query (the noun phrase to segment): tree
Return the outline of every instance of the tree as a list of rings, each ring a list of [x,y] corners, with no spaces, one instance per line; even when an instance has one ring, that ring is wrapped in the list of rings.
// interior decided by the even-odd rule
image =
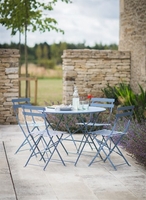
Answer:
[[[52,0],[47,2],[47,3],[40,2],[39,0],[0,0],[2,1],[0,5],[0,23],[8,29],[11,29],[11,35],[15,35],[18,31],[23,34],[25,35],[25,61],[26,73],[26,77],[28,77],[28,72],[27,51],[27,32],[30,31],[35,32],[37,29],[41,32],[49,31],[53,30],[64,33],[65,32],[61,29],[57,27],[57,21],[53,18],[48,17],[44,15],[44,12],[53,10],[55,5],[59,0]],[[26,89],[25,96],[27,97],[28,86],[28,82],[26,80]],[[71,0],[60,0],[61,1],[67,3],[71,3]]]
[[[40,45],[41,44],[37,45],[36,50],[35,54],[36,53],[37,60],[38,59],[39,61],[42,57],[42,49]]]
[[[47,44],[44,44],[43,47],[43,57],[44,59],[48,59],[48,48]]]
[[[50,46],[51,55],[51,59],[52,59],[56,60],[56,64],[60,64],[62,60],[61,55],[63,55],[63,50],[67,49],[67,44],[65,42],[61,42],[57,44],[55,44],[55,43]]]

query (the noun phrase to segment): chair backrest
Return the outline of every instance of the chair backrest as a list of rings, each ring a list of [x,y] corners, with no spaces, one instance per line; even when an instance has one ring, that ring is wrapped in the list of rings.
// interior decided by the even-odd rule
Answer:
[[[15,99],[12,99],[12,101],[13,105],[24,104],[32,104],[30,102],[30,98],[19,98]]]
[[[25,115],[32,116],[43,116],[39,114],[41,114],[45,111],[45,107],[41,106],[37,106],[27,105],[22,105],[23,113],[24,114],[25,112]],[[28,113],[27,111],[28,109]]]
[[[117,108],[117,112],[115,116],[115,121],[113,127],[112,131],[113,129],[113,131],[117,130],[117,129],[122,131],[125,135],[127,132],[130,124],[130,120],[131,121],[134,110],[134,106],[132,105],[133,106],[129,106],[119,107]]]
[[[31,105],[30,98],[20,98],[16,99],[12,99],[14,113],[15,113],[18,124],[21,125],[19,124],[20,122],[19,113],[19,109],[22,109],[22,105]]]
[[[109,98],[91,98],[91,101],[90,106],[101,107],[108,108],[112,109],[114,106],[115,99]]]
[[[30,123],[30,119],[34,119],[31,121],[34,122],[34,120],[37,124],[38,121],[42,121],[43,124],[44,122],[44,127],[42,125],[38,127],[38,129],[40,128],[48,127],[48,125],[46,119],[46,114],[44,113],[45,109],[45,107],[38,106],[26,105],[22,105],[23,112],[22,110],[22,112],[24,116],[25,122],[26,125],[29,132],[33,131],[32,130],[32,127]]]
[[[112,111],[114,107],[114,105],[115,99],[111,98],[91,98],[91,101],[90,106],[97,107],[103,107],[107,109],[108,109],[108,114],[107,121],[109,122],[111,117]]]

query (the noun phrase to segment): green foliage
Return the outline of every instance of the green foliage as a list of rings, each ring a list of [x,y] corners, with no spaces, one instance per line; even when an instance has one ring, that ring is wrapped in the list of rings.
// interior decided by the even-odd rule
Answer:
[[[61,64],[62,60],[61,57],[63,54],[63,52],[66,48],[67,50],[67,44],[65,42],[61,42],[57,44],[55,44],[55,43],[51,45],[50,46],[50,55],[52,59],[56,60],[56,64]]]
[[[105,88],[101,89],[104,94],[107,98],[114,98],[115,100],[115,104],[118,104],[118,99],[116,95],[116,87],[114,86],[110,86],[108,83],[107,86]]]
[[[57,21],[53,18],[48,17],[44,15],[44,11],[50,11],[54,9],[54,7],[58,0],[54,0],[44,3],[40,1],[34,0],[4,0],[0,5],[0,23],[5,26],[9,29],[13,29],[12,30],[11,34],[14,35],[19,31],[23,34],[24,30],[25,27],[27,31],[31,31],[34,32],[38,30],[42,32],[53,30],[58,31],[63,33],[63,30],[57,28]],[[71,3],[71,1],[69,0],[62,0],[62,2]]]
[[[140,92],[139,94],[135,94],[131,88],[130,85],[123,83],[121,83],[115,86],[111,86],[109,85],[108,84],[106,88],[102,89],[102,91],[106,97],[111,98],[115,98],[116,105],[123,105],[121,106],[133,105],[135,106],[134,113],[134,118],[139,122],[140,122],[146,119],[146,91],[144,91],[142,87],[139,84]]]
[[[38,45],[35,50],[35,53],[38,60],[40,60],[42,57],[42,49],[40,45]]]
[[[118,46],[115,44],[105,45],[107,44],[103,45],[102,43],[98,44],[95,44],[95,46],[93,46],[93,50],[94,49],[104,50],[102,49],[106,50],[110,49],[111,50],[118,50]]]
[[[131,88],[129,84],[128,85],[124,83],[119,83],[119,85],[117,86],[115,86],[115,94],[118,100],[119,104],[126,105],[124,106],[129,105],[133,105],[133,99],[135,95]]]
[[[80,44],[75,44],[63,42],[49,44],[45,42],[44,43],[36,44],[32,47],[27,46],[28,54],[28,63],[30,63],[39,64],[39,60],[46,59],[54,60],[54,62],[58,65],[62,63],[62,59],[61,56],[63,55],[63,51],[67,49],[98,49],[98,48],[103,50],[106,48],[110,49],[112,45],[114,46],[114,44],[109,45],[110,46],[99,44],[101,45],[96,45],[92,47],[86,46],[84,45],[86,44],[78,43]],[[0,48],[10,48],[19,49],[19,44],[14,43],[8,44],[4,43],[6,44],[0,44]],[[21,66],[24,62],[25,64],[25,45],[23,44],[21,44],[21,49],[20,51],[21,55],[20,62]],[[117,48],[117,45],[116,46]]]
[[[38,65],[45,67],[47,69],[54,69],[56,65],[56,62],[54,60],[46,59],[40,59],[42,60],[38,60]]]

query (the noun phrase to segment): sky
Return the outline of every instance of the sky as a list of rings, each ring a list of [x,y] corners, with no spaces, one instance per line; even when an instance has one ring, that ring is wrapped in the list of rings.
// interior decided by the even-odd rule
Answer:
[[[76,44],[81,43],[85,43],[85,45],[93,46],[100,43],[104,44],[108,44],[119,43],[119,0],[72,0],[72,4],[67,4],[64,2],[59,1],[54,8],[54,10],[49,12],[49,16],[55,18],[58,23],[57,27],[64,30],[64,34],[57,32],[53,31],[42,33],[38,31],[34,32],[35,33],[29,32],[28,33],[27,45],[32,47],[36,44],[46,42],[50,44],[62,42],[72,43]],[[19,38],[18,34],[11,36],[11,30],[7,30],[4,26],[0,25],[0,44],[6,43],[11,44],[9,43],[13,42],[19,43]],[[24,35],[22,38],[22,43],[24,43]],[[46,1],[48,0],[43,0]]]

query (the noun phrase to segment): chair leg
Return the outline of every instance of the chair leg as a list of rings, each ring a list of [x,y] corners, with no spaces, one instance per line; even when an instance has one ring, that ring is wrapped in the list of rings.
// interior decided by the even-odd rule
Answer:
[[[44,158],[44,155],[42,154],[40,148],[39,150],[39,146],[38,146],[42,138],[43,137],[39,137],[36,142],[32,136],[31,137],[34,143],[34,148],[33,148],[31,153],[25,165],[23,166],[26,167],[27,166],[31,158],[32,157],[38,155],[36,154],[40,154],[41,158],[42,161],[42,158],[44,162],[46,162]],[[35,152],[37,148],[37,153],[35,153]]]
[[[79,159],[83,151],[85,146],[88,142],[88,140],[90,136],[88,133],[86,137],[85,134],[83,137],[87,138],[85,140],[85,141],[80,142],[83,143],[82,149],[81,146],[80,148],[81,150],[78,152],[79,154],[76,160],[74,165],[76,166]]]
[[[64,140],[60,140],[58,136],[57,137],[58,141],[59,140],[62,147],[68,156],[68,152],[62,142]]]
[[[97,153],[94,157],[89,164],[89,166],[91,165],[100,154],[101,150],[105,155],[105,158],[103,160],[105,163],[107,159],[111,164],[114,169],[117,170],[116,166],[122,165],[123,164],[116,165],[115,166],[111,159],[111,157],[110,157],[113,152],[117,153],[117,154],[123,158],[126,164],[130,166],[130,165],[119,148],[118,145],[119,141],[121,140],[123,136],[122,136],[115,142],[114,142],[113,138],[109,137],[107,137],[101,136],[103,137],[101,141],[100,142],[100,146]],[[108,150],[108,154],[106,151],[104,148],[105,148]],[[107,143],[110,142],[110,145]],[[113,146],[111,144],[112,142]],[[97,142],[97,139],[96,140]],[[118,151],[115,151],[116,150]]]
[[[125,135],[122,135],[116,142],[112,139],[114,138],[111,138],[112,144],[113,142],[113,147],[112,147],[104,160],[105,162],[108,158],[108,161],[110,159],[111,161],[110,156],[112,153],[113,152],[117,153],[118,155],[122,157],[127,165],[130,166],[129,162],[127,160],[123,154],[118,146],[119,142],[123,137]],[[116,167],[113,163],[115,169],[115,167]],[[121,163],[120,165],[122,165]]]
[[[52,151],[50,156],[47,161],[43,169],[44,170],[45,170],[50,161],[52,157],[55,152],[56,151],[60,159],[64,166],[65,166],[64,159],[63,161],[62,157],[57,148],[62,138],[63,134],[62,134],[60,138],[57,139],[59,140],[55,143],[53,140],[53,138],[50,138],[52,145],[52,147],[54,147],[53,151]]]

